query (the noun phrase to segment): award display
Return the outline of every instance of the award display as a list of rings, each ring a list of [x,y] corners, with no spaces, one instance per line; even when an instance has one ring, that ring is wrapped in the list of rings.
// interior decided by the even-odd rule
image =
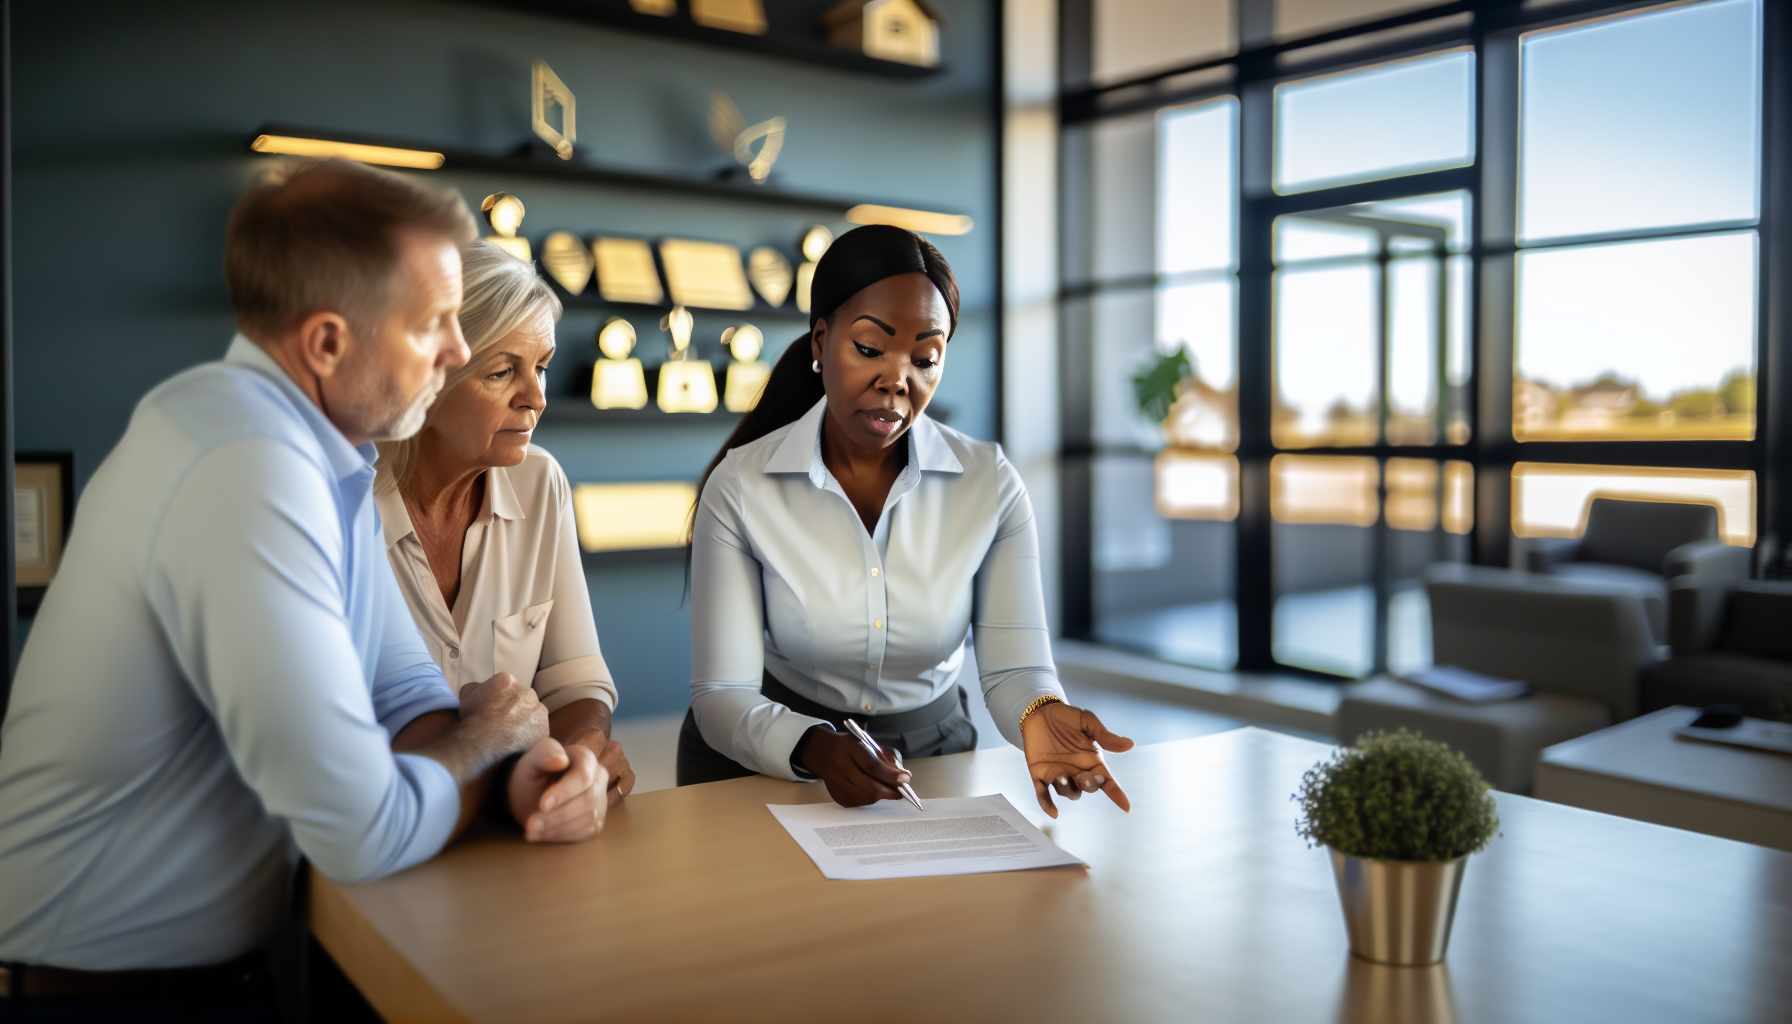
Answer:
[[[641,361],[630,354],[638,339],[631,322],[618,317],[610,317],[600,328],[596,336],[600,357],[594,366],[590,401],[597,409],[642,409],[647,404],[648,398]]]
[[[753,307],[752,293],[744,272],[739,249],[729,244],[673,239],[661,241],[659,248],[673,302],[676,306],[732,310],[747,310]]]
[[[738,109],[726,94],[718,90],[711,94],[709,125],[712,141],[721,152],[731,155],[739,165],[746,168],[752,181],[760,185],[766,181],[774,164],[781,152],[787,123],[784,117],[775,117],[751,126],[745,126],[744,119]],[[757,152],[752,148],[755,141],[761,143]]]
[[[831,45],[861,51],[870,57],[925,67],[938,66],[939,19],[922,0],[842,0],[822,17],[822,26]]]
[[[757,358],[763,350],[763,334],[755,325],[743,323],[725,330],[720,340],[730,348],[733,358],[727,367],[723,406],[730,411],[743,413],[751,410],[756,404],[771,371],[771,365]]]
[[[761,246],[751,251],[748,261],[748,276],[754,288],[768,306],[776,308],[782,305],[790,293],[794,280],[793,270],[788,260],[777,250],[768,246]]]
[[[595,260],[592,253],[579,238],[569,232],[559,231],[550,234],[544,241],[540,260],[551,276],[571,295],[580,295],[591,280]]]
[[[672,355],[659,369],[657,404],[662,411],[669,413],[708,413],[715,410],[717,403],[714,372],[708,362],[693,359],[690,344],[694,319],[688,310],[679,304],[659,322],[662,329],[671,333]]]
[[[762,35],[767,31],[767,26],[762,0],[691,0],[690,11],[693,21],[702,26],[747,34]]]
[[[532,126],[536,135],[549,145],[562,160],[572,160],[576,138],[576,103],[574,95],[544,61],[536,60],[533,64],[532,87]]]
[[[656,305],[662,303],[665,298],[651,248],[645,240],[599,237],[592,242],[592,252],[599,294],[605,301]]]
[[[794,284],[796,305],[799,311],[806,313],[810,312],[810,294],[814,271],[820,258],[832,244],[833,236],[829,229],[821,225],[814,225],[804,231],[798,242],[798,247],[805,261],[796,268]]]
[[[505,192],[499,192],[488,196],[483,202],[481,208],[494,234],[483,239],[503,248],[524,262],[532,262],[531,246],[527,240],[516,236],[526,212],[524,205],[517,197]]]

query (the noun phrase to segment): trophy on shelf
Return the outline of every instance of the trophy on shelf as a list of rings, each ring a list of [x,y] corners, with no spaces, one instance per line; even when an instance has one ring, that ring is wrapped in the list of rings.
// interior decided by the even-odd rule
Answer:
[[[689,8],[692,20],[701,26],[746,34],[763,35],[767,30],[767,23],[762,0],[690,0]]]
[[[729,411],[743,413],[749,411],[757,404],[761,391],[771,372],[770,364],[758,359],[763,347],[763,333],[752,324],[744,323],[724,330],[721,341],[729,347],[733,358],[727,368],[724,404]]]
[[[541,261],[544,268],[570,295],[576,296],[582,293],[591,280],[595,263],[593,252],[576,236],[569,232],[558,231],[551,234],[544,240]]]
[[[761,246],[751,251],[748,261],[748,275],[753,287],[769,307],[777,308],[782,305],[790,293],[794,280],[793,270],[789,262],[781,252],[769,246]]]
[[[481,209],[495,234],[487,236],[484,240],[500,246],[524,262],[532,262],[532,254],[529,241],[516,235],[526,213],[524,205],[517,197],[505,192],[498,192],[489,196],[483,201]]]
[[[593,406],[599,409],[640,409],[646,406],[648,396],[641,361],[630,354],[638,339],[631,322],[619,317],[610,317],[600,328],[596,336],[596,343],[601,355],[593,369],[591,399]]]
[[[691,337],[695,318],[682,306],[675,306],[660,322],[660,328],[671,333],[672,355],[660,366],[657,399],[658,408],[667,413],[712,413],[717,405],[714,371],[707,361],[694,359],[691,348]]]
[[[712,139],[718,150],[733,157],[736,163],[746,168],[749,178],[756,184],[764,184],[782,148],[787,122],[781,116],[747,127],[739,110],[726,94],[718,90],[712,92],[709,116],[709,127]],[[725,177],[734,173],[733,167],[720,172]],[[757,152],[752,148],[755,141],[761,143]]]
[[[544,61],[537,60],[533,63],[532,86],[532,126],[535,133],[561,160],[571,160],[574,154],[574,143],[576,139],[576,103],[574,95]]]
[[[798,310],[805,313],[810,312],[812,280],[818,261],[831,245],[834,237],[829,229],[821,225],[814,225],[804,231],[799,240],[798,247],[805,261],[795,269],[795,299]]]
[[[831,45],[861,51],[870,57],[925,67],[937,67],[939,63],[939,15],[926,0],[842,0],[823,16],[821,24]]]

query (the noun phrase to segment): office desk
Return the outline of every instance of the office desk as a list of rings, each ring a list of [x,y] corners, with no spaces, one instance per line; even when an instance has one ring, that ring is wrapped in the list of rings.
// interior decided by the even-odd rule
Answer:
[[[1047,833],[1091,867],[876,882],[826,881],[762,805],[826,800],[823,788],[757,777],[641,795],[612,810],[604,835],[584,845],[530,848],[512,833],[473,837],[426,864],[368,886],[342,888],[314,875],[310,921],[317,937],[389,1021],[1237,1021],[1746,1021],[1792,1021],[1792,854],[1499,793],[1504,835],[1469,862],[1448,960],[1438,969],[1389,969],[1350,959],[1326,851],[1307,849],[1293,830],[1300,773],[1330,752],[1324,745],[1249,728],[1118,754],[1112,763],[1136,806],[1130,817],[1097,797],[1068,806]],[[1017,751],[1005,748],[910,762],[921,797],[1002,793],[1040,822]]]

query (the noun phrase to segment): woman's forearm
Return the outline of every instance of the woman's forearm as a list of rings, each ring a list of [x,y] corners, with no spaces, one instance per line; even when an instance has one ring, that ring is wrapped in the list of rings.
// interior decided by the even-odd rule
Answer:
[[[612,712],[610,706],[595,698],[583,698],[572,702],[549,714],[549,734],[564,745],[583,745],[595,751],[600,750],[610,736]]]

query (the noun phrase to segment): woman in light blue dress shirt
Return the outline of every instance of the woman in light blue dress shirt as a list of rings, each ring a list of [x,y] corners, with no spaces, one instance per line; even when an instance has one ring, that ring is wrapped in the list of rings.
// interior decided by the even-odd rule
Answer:
[[[959,678],[967,646],[974,645],[983,698],[1003,737],[1024,750],[1040,805],[1055,817],[1051,792],[1071,799],[1100,789],[1124,808],[1128,800],[1101,757],[1101,749],[1127,750],[1133,741],[1111,734],[1092,713],[1066,704],[1051,655],[1032,510],[1019,476],[995,443],[978,441],[927,418],[925,410],[943,375],[949,338],[957,325],[958,287],[944,256],[918,234],[888,226],[867,226],[844,235],[823,255],[812,279],[811,332],[794,343],[774,367],[764,393],[705,473],[692,534],[693,694],[678,748],[680,785],[760,773],[788,779],[821,779],[837,802],[850,807],[895,798],[908,776],[896,759],[876,759],[842,727],[851,718],[885,746],[912,758],[974,750],[976,738]]]

